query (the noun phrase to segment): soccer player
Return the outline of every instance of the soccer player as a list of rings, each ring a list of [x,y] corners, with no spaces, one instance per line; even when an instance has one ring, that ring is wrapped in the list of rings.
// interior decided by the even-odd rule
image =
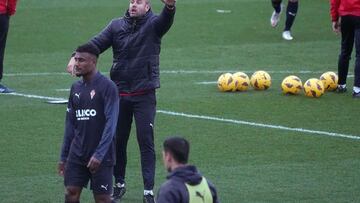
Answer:
[[[293,38],[291,34],[291,28],[294,22],[295,18],[297,14],[298,8],[298,0],[288,0],[287,8],[286,13],[286,19],[285,26],[284,30],[282,34],[283,39],[288,40],[293,40]],[[277,26],[280,19],[280,17],[282,9],[282,0],[271,0],[274,10],[271,16],[270,20],[271,26],[275,28]]]
[[[168,172],[167,181],[163,183],[158,193],[157,199],[157,203],[217,203],[219,202],[216,190],[213,184],[212,184],[203,176],[198,172],[196,167],[192,165],[188,165],[188,160],[190,147],[188,142],[186,139],[179,137],[170,137],[165,140],[163,144],[163,159],[164,165]]]
[[[5,49],[7,36],[9,25],[10,16],[14,15],[16,11],[16,8],[17,0],[0,0],[0,81],[1,83],[1,81],[3,77],[3,65]],[[13,92],[13,90],[0,83],[0,87],[0,93],[9,93]]]
[[[341,32],[341,50],[338,61],[338,73],[339,77],[338,86],[336,92],[343,93],[347,91],[346,82],[352,50],[355,42],[355,47],[356,51],[355,58],[355,67],[354,72],[355,74],[353,90],[353,98],[360,98],[360,1],[356,0],[330,0],[330,9],[332,20],[332,28],[335,33]]]
[[[67,111],[64,137],[58,169],[59,174],[64,176],[64,184],[66,188],[65,199],[65,203],[79,203],[82,188],[87,186],[89,180],[91,180],[90,188],[93,192],[94,198],[96,203],[111,203],[112,182],[113,168],[115,161],[115,149],[114,136],[116,132],[116,126],[119,108],[118,106],[119,98],[116,86],[112,81],[98,72],[96,67],[98,54],[92,45],[87,44],[78,47],[74,55],[75,63],[74,72],[77,77],[82,77],[82,79],[74,83],[71,88]]]
[[[153,192],[155,171],[154,129],[154,122],[156,111],[156,97],[155,90],[160,87],[159,72],[159,58],[161,46],[161,39],[165,35],[172,25],[175,13],[175,0],[161,0],[165,5],[160,15],[155,15],[151,9],[150,0],[130,0],[128,9],[123,17],[114,19],[96,36],[88,42],[95,46],[100,54],[112,46],[113,54],[113,64],[110,71],[110,77],[117,85],[120,97],[120,111],[117,125],[116,148],[116,164],[114,168],[115,185],[113,196],[114,199],[119,199],[125,194],[125,178],[127,159],[127,145],[131,129],[133,118],[135,119],[137,139],[140,150],[142,171],[144,187],[144,194],[143,198],[144,202],[154,202],[154,196]],[[71,59],[68,67],[68,71],[71,72]]]

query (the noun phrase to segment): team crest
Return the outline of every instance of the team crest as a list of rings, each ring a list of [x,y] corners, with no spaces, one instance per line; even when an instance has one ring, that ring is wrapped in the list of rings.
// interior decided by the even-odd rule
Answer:
[[[93,98],[94,97],[96,93],[94,89],[90,92],[90,96],[92,100]]]

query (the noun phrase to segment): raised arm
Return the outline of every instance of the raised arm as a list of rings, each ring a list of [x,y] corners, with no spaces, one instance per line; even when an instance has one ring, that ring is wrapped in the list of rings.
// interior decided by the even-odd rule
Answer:
[[[175,0],[161,0],[165,5],[161,13],[154,21],[154,26],[157,34],[161,37],[169,30],[173,23],[175,12]]]
[[[98,53],[100,54],[109,48],[112,44],[113,35],[112,30],[113,21],[111,21],[101,32],[91,39],[88,43],[94,44],[97,49],[98,49]]]

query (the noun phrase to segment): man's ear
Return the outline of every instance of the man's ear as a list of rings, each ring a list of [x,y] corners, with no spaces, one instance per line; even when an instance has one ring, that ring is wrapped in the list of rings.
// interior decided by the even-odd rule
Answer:
[[[169,152],[165,152],[165,160],[169,163],[171,163],[173,160],[172,154]]]

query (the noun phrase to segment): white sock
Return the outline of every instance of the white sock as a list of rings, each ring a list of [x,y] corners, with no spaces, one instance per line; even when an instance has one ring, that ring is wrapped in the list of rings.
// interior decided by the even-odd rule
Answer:
[[[153,191],[151,190],[144,190],[144,195],[148,195],[149,194],[153,196],[154,196]]]
[[[353,89],[354,93],[356,93],[356,94],[360,92],[360,87],[354,86]]]

